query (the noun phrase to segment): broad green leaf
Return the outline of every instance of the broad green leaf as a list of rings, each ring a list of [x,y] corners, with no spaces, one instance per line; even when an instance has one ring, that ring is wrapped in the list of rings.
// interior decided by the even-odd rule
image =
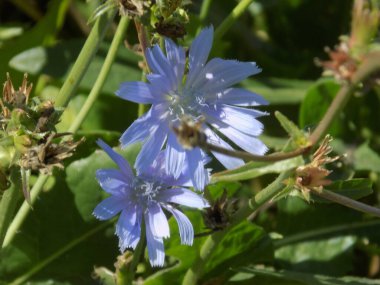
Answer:
[[[369,143],[364,143],[358,148],[354,151],[354,160],[353,164],[355,169],[358,170],[367,170],[376,172],[380,172],[380,158],[379,154],[372,150],[368,144]]]
[[[53,255],[66,246],[101,224],[101,222],[94,222],[88,223],[84,221],[75,204],[73,195],[69,190],[62,172],[56,176],[56,184],[48,191],[42,193],[22,227],[9,246],[1,250],[0,255],[6,254],[6,258],[0,258],[0,275],[2,280],[9,282],[21,276],[33,268],[38,267],[41,261]],[[93,270],[94,264],[111,268],[118,253],[117,242],[112,225],[107,227],[108,229],[99,232],[57,258],[52,262],[41,268],[37,275],[32,277],[29,281],[47,280],[59,276],[60,280],[75,284],[88,284],[92,281],[91,274]]]
[[[69,165],[66,170],[67,176],[66,180],[68,185],[74,196],[76,206],[80,214],[85,221],[91,221],[95,219],[92,213],[97,204],[106,196],[105,191],[102,190],[95,179],[95,174],[97,169],[118,168],[115,164],[103,150],[96,150],[93,154],[86,158],[78,160]],[[135,144],[125,148],[122,152],[123,156],[129,161],[130,165],[133,165],[138,153],[140,149],[140,144]]]
[[[47,54],[46,50],[42,47],[34,47],[36,48],[29,49],[15,56],[10,60],[9,65],[13,68],[21,72],[27,72],[25,73],[35,74],[39,73],[46,63],[47,61]]]
[[[344,237],[337,237],[326,240],[306,241],[291,245],[283,246],[275,251],[275,258],[284,269],[321,274],[336,276],[347,274],[353,267],[352,263],[354,246],[357,240],[356,236],[346,236]]]
[[[249,267],[244,267],[237,270],[238,272],[255,274],[253,275],[258,276],[271,277],[276,278],[269,283],[266,284],[277,284],[275,279],[284,280],[288,280],[294,282],[299,282],[306,285],[346,285],[350,284],[355,285],[379,285],[380,281],[371,279],[354,277],[348,276],[338,278],[329,276],[307,274],[300,272],[285,270],[274,270],[273,268],[269,268],[255,267],[251,266]],[[251,280],[252,284],[257,284],[261,285],[263,283],[256,283],[254,278]]]
[[[205,267],[205,280],[215,277],[228,279],[232,272],[225,269],[227,268],[234,268],[246,264],[269,262],[273,260],[273,249],[271,240],[262,228],[247,221],[244,221],[230,230],[224,237],[211,256]]]
[[[331,185],[325,186],[326,189],[332,191],[336,193],[356,200],[364,197],[369,195],[373,192],[372,187],[372,182],[368,179],[364,179],[359,178],[346,181],[334,181]],[[320,202],[331,203],[330,201],[320,198],[313,194],[313,201]]]
[[[304,162],[301,156],[296,157],[285,160],[272,163],[262,162],[250,162],[239,168],[234,169],[216,173],[212,176],[212,183],[220,181],[234,181],[245,180],[255,178],[266,174],[273,173],[280,173],[297,167],[303,164]]]
[[[327,110],[336,94],[340,88],[339,84],[332,80],[322,80],[317,82],[308,89],[306,96],[302,103],[299,115],[299,119],[300,127],[303,128],[311,127],[312,128],[316,126],[322,118]],[[336,121],[330,126],[329,133],[333,135],[336,135],[340,127],[339,122]]]
[[[255,93],[262,95],[266,99],[273,105],[290,104],[297,104],[301,102],[305,96],[305,91],[312,85],[311,81],[296,80],[292,79],[266,78],[260,81],[256,80],[247,80],[242,83],[243,87]]]
[[[63,25],[65,17],[70,1],[68,0],[55,0],[50,2],[49,0],[47,13],[45,15],[34,27],[29,30],[24,31],[23,36],[17,38],[12,41],[8,41],[4,43],[0,50],[2,64],[0,66],[0,75],[3,75],[11,70],[9,70],[8,62],[16,55],[33,47],[51,44],[54,40],[56,35]],[[12,80],[22,80],[22,73],[17,74],[17,77],[12,71]],[[57,66],[61,65],[54,62]]]

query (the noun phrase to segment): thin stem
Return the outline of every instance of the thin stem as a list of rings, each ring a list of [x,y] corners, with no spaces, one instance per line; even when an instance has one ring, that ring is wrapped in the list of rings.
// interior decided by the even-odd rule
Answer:
[[[32,268],[27,272],[13,281],[10,285],[18,285],[22,284],[35,274],[45,267],[53,261],[58,258],[77,245],[101,230],[105,228],[111,224],[114,220],[113,218],[112,220],[103,223],[79,237],[75,239],[60,249],[55,252],[50,256],[41,261]]]
[[[239,223],[244,219],[246,219],[251,212],[251,208],[258,209],[262,205],[276,196],[284,187],[283,181],[292,173],[290,171],[282,174],[273,182],[261,191],[253,198],[250,201],[249,205],[244,206],[237,211],[233,216],[228,227],[222,231],[216,232],[208,237],[202,246],[196,261],[193,264],[188,270],[185,275],[182,285],[193,285],[197,284],[203,274],[204,267],[211,256],[213,252],[217,245],[221,242],[223,238],[230,229]]]
[[[317,127],[313,132],[310,137],[310,141],[312,145],[316,144],[328,130],[331,124],[334,120],[341,112],[347,103],[350,97],[354,92],[358,85],[372,74],[380,69],[380,52],[374,52],[366,57],[366,58],[360,66],[358,70],[355,74],[353,78],[351,83],[347,83],[343,85],[337,94],[320,122]]]
[[[99,45],[104,37],[107,30],[115,15],[116,11],[113,10],[100,16],[96,21],[81,51],[75,63],[63,85],[60,90],[55,103],[55,106],[59,107],[67,105],[72,95],[73,95],[82,79],[98,49]]]
[[[205,142],[200,145],[203,149],[220,153],[233,157],[241,158],[241,159],[259,162],[274,162],[284,160],[298,156],[307,152],[310,150],[310,147],[306,147],[300,148],[290,152],[280,153],[276,153],[265,156],[257,155],[242,151],[238,151],[234,150],[226,149],[222,147]]]
[[[203,0],[202,5],[200,10],[199,19],[201,23],[204,23],[208,15],[212,1],[213,0]]]
[[[19,173],[18,169],[12,169],[12,182],[11,187],[5,190],[1,199],[0,206],[0,245],[3,245],[4,239],[7,231],[10,225],[16,210],[17,203],[21,195],[21,179],[18,173]]]
[[[16,215],[12,221],[9,227],[5,236],[3,245],[2,246],[3,248],[10,244],[16,234],[29,213],[30,209],[31,211],[31,206],[25,201],[24,201],[21,206]],[[30,201],[32,205],[33,205],[41,191],[48,178],[48,176],[44,175],[40,175],[31,190],[30,197]]]
[[[233,24],[243,13],[249,6],[253,1],[254,0],[243,0],[239,2],[239,3],[225,19],[218,27],[215,32],[215,39],[218,39],[222,37]]]
[[[379,217],[380,217],[380,209],[378,208],[373,207],[360,202],[341,195],[325,189],[324,188],[321,192],[317,191],[313,191],[314,194],[323,198],[353,209],[362,212],[373,215]]]
[[[114,62],[118,49],[121,44],[129,23],[129,18],[125,16],[121,18],[121,19],[104,62],[97,79],[92,89],[79,113],[76,117],[74,121],[68,130],[68,132],[76,132],[85,119],[99,95],[104,83],[108,76],[113,62]]]
[[[140,240],[134,252],[132,261],[129,268],[128,281],[127,285],[132,285],[134,280],[137,266],[144,254],[145,244],[145,225],[142,225]]]

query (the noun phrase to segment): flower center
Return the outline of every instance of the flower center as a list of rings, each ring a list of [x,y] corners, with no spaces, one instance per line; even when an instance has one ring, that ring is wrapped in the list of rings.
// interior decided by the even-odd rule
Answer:
[[[134,190],[135,188],[134,194],[136,201],[140,204],[147,205],[150,201],[154,201],[159,192],[163,190],[164,186],[156,182],[152,182],[144,180],[138,179],[136,180]]]
[[[195,118],[193,119],[198,119],[202,114],[202,108],[209,105],[206,101],[204,94],[201,92],[189,89],[183,89],[180,91],[172,92],[168,94],[168,98],[170,119],[173,123],[178,122],[185,116],[189,116]]]

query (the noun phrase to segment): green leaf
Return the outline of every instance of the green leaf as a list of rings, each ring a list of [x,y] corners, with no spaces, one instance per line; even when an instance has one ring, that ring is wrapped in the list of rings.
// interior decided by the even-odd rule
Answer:
[[[255,93],[262,95],[266,99],[273,105],[292,104],[297,104],[301,102],[305,96],[305,91],[312,85],[312,81],[296,80],[292,79],[274,78],[265,78],[260,81],[256,80],[246,80],[242,83],[243,87]]]
[[[1,56],[0,74],[3,75],[7,72],[9,72],[8,62],[16,55],[24,51],[34,47],[51,44],[54,40],[55,36],[60,30],[64,22],[64,20],[70,1],[68,0],[55,0],[53,1],[49,1],[47,13],[45,15],[33,28],[24,32],[22,36],[10,41],[4,43],[0,50]],[[18,74],[19,79],[12,71],[12,80],[22,79],[22,73]],[[55,61],[56,66],[60,66],[56,61]]]
[[[367,196],[373,193],[371,180],[358,178],[346,181],[335,181],[330,185],[326,186],[325,188],[336,193],[356,200]],[[322,199],[315,195],[314,194],[312,200],[317,202],[332,203],[324,199]]]
[[[118,168],[115,164],[104,151],[98,150],[88,157],[83,159],[77,160],[68,166],[66,170],[67,176],[66,180],[70,190],[74,193],[75,204],[80,214],[85,221],[93,221],[95,219],[92,213],[97,204],[105,197],[105,193],[98,184],[95,178],[95,174],[97,169]],[[129,162],[132,166],[140,149],[140,144],[135,144],[125,148],[121,153]]]
[[[272,163],[262,162],[250,162],[241,167],[231,170],[220,172],[213,175],[211,180],[213,184],[214,183],[220,181],[234,181],[245,180],[255,178],[266,174],[273,173],[280,173],[297,167],[304,164],[304,162],[301,156],[296,157],[285,160]]]
[[[225,279],[229,276],[233,273],[225,268],[234,268],[248,263],[252,264],[257,263],[269,262],[273,260],[273,250],[272,243],[269,237],[262,228],[247,221],[244,221],[227,232],[211,256],[205,267],[205,280],[217,276],[222,279],[223,275]]]
[[[299,115],[299,123],[301,128],[314,127],[318,124],[324,115],[326,111],[330,105],[333,99],[340,88],[339,84],[332,80],[320,80],[310,87],[306,94],[305,98],[302,102]],[[331,125],[329,133],[335,136],[340,129],[339,122],[336,121]]]
[[[353,164],[355,169],[358,170],[367,170],[376,172],[380,172],[380,156],[374,151],[369,147],[368,143],[364,143],[358,148],[354,151],[354,160]]]
[[[251,273],[257,276],[271,277],[276,278],[271,282],[266,284],[277,284],[275,280],[277,279],[294,281],[295,282],[299,282],[306,285],[346,285],[350,284],[354,285],[379,285],[380,283],[378,280],[369,279],[365,278],[360,278],[348,276],[337,278],[321,275],[317,275],[307,274],[299,272],[286,270],[275,270],[271,268],[259,268],[251,266],[239,269],[238,272]],[[257,284],[253,278],[252,284]]]
[[[296,147],[299,146],[305,146],[309,143],[308,142],[307,138],[304,132],[300,130],[297,126],[284,115],[281,112],[277,111],[275,113],[276,118],[277,118],[281,125],[286,131],[292,139]]]
[[[307,272],[319,274],[325,274],[335,276],[344,275],[354,268],[352,263],[354,246],[357,240],[356,236],[345,236],[343,237],[336,237],[325,240],[321,240],[300,242],[296,244],[283,246],[275,251],[275,257],[281,266],[282,268],[292,270],[303,272]]]
[[[21,72],[27,72],[25,73],[35,74],[39,73],[46,63],[47,61],[47,55],[46,50],[42,47],[34,47],[36,48],[29,49],[18,54],[11,59],[9,63],[10,67],[11,67]]]

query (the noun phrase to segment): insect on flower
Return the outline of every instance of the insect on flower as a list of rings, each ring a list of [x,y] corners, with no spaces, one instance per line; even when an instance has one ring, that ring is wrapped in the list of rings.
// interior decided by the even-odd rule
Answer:
[[[143,142],[143,146],[134,166],[140,172],[150,166],[161,150],[165,148],[165,166],[166,172],[178,177],[186,164],[194,187],[198,190],[202,190],[209,180],[209,174],[203,162],[206,154],[198,147],[191,148],[187,145],[183,146],[178,141],[174,129],[178,128],[185,117],[187,122],[198,122],[203,118],[202,128],[209,142],[231,150],[235,145],[246,151],[256,154],[264,154],[268,148],[256,137],[262,133],[263,125],[256,118],[267,114],[264,112],[243,107],[262,105],[268,104],[262,97],[245,89],[230,87],[251,75],[257,74],[261,71],[254,62],[239,62],[235,60],[226,60],[215,58],[206,63],[213,40],[213,28],[209,27],[203,30],[194,40],[189,50],[188,71],[185,81],[186,58],[184,49],[178,46],[170,39],[165,39],[166,56],[157,45],[144,51],[147,62],[152,73],[147,75],[149,83],[141,82],[123,82],[116,94],[124,99],[139,103],[152,105],[151,109],[144,115],[138,119],[125,131],[120,140],[123,147],[138,141]],[[243,160],[214,152],[213,155],[228,169],[238,167],[244,164]],[[228,141],[224,141],[224,137],[228,137]]]

